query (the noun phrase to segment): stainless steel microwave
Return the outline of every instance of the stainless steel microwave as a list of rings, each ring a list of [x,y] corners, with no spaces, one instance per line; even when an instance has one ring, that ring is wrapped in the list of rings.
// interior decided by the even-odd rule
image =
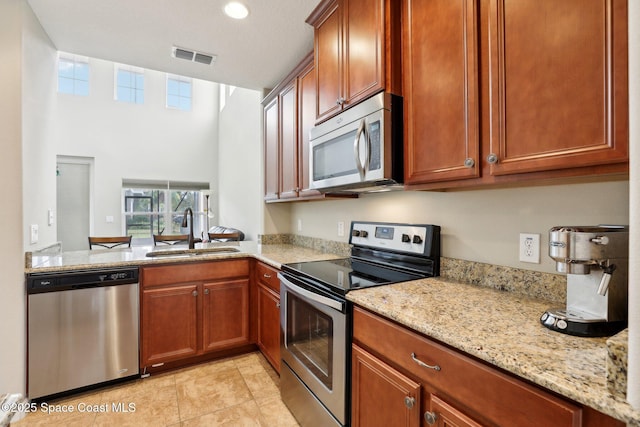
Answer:
[[[374,191],[393,187],[402,189],[404,171],[403,162],[402,97],[381,92],[332,118],[312,128],[310,132],[310,157],[309,161],[310,183],[311,188],[326,192],[350,190],[355,191]]]

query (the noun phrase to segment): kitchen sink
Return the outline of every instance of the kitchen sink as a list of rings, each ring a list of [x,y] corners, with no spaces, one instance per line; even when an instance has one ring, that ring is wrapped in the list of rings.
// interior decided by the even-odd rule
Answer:
[[[193,249],[177,249],[165,250],[153,251],[146,253],[146,257],[187,257],[210,254],[217,254],[232,253],[239,252],[241,249],[234,247],[222,246],[220,247],[199,248]]]

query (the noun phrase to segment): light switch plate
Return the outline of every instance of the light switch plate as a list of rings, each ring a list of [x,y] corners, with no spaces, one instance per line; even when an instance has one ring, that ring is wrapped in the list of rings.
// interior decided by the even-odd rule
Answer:
[[[38,241],[38,225],[36,224],[32,224],[30,227],[30,243],[32,244],[36,244]]]
[[[521,262],[536,263],[540,264],[540,234],[520,233],[519,255],[519,259]]]

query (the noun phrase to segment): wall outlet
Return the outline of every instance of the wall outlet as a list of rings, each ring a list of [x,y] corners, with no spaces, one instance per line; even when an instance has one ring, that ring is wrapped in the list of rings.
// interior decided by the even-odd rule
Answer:
[[[38,225],[36,224],[32,224],[30,227],[30,243],[32,244],[36,244],[38,241]]]
[[[110,215],[108,215],[107,217],[106,215],[105,222],[108,223],[113,223],[114,221],[114,217]]]
[[[540,264],[540,234],[520,233],[519,255],[519,259],[521,262],[536,263]]]
[[[337,234],[339,237],[343,237],[345,234],[345,225],[344,221],[339,221],[337,224]]]
[[[302,219],[298,219],[297,222],[297,231],[302,231]]]
[[[54,213],[53,209],[48,209],[48,225],[50,226],[54,224]]]

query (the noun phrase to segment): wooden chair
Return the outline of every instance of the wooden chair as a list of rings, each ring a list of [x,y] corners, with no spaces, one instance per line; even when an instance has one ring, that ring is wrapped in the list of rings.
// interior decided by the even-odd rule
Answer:
[[[123,245],[127,245],[130,249],[131,245],[132,236],[130,234],[129,236],[107,237],[88,237],[89,245],[91,251],[93,248],[93,246],[98,246],[103,247],[109,249]]]
[[[153,235],[154,242],[154,246],[157,246],[159,244],[174,245],[182,243],[188,243],[188,235]]]
[[[240,233],[236,232],[231,232],[233,233],[208,233],[209,241],[239,241],[240,239]]]

